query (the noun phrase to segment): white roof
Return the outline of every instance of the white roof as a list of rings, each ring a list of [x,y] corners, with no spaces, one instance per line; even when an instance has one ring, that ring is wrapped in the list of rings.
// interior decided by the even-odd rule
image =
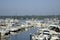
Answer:
[[[57,25],[49,25],[50,28],[51,26],[54,27],[52,26],[56,27],[60,27]]]

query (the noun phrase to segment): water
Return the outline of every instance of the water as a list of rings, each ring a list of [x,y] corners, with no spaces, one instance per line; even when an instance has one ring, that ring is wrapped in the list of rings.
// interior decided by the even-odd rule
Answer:
[[[30,34],[33,34],[37,32],[38,28],[29,28],[26,32],[25,30],[18,33],[14,35],[12,35],[8,38],[4,39],[7,40],[30,40]]]
[[[19,34],[12,36],[11,35],[11,40],[30,40],[30,32],[32,34],[37,32],[37,28],[32,28],[27,31],[24,31]]]

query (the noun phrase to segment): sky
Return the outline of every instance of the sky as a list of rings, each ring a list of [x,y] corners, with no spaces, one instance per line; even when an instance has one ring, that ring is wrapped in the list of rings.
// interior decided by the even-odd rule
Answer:
[[[60,15],[60,0],[0,0],[0,16],[3,15],[14,15],[12,16],[16,15],[14,16],[18,15],[16,16],[25,15]]]

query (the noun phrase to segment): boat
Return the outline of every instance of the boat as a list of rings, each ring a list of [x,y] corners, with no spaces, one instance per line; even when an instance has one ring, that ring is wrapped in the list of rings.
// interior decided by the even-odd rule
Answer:
[[[60,36],[60,29],[58,25],[49,25],[47,28],[43,28],[42,30],[41,28],[37,32],[36,34],[32,34],[32,36],[31,36],[31,40],[59,40],[60,37],[59,36]],[[58,28],[58,29],[55,28]],[[59,30],[58,29],[59,29]]]
[[[5,36],[10,34],[9,30],[4,29],[0,29],[0,32],[1,36]]]

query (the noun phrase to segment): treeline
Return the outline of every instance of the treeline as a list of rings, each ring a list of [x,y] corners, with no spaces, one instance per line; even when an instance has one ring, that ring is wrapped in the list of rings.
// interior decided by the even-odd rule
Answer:
[[[3,19],[8,18],[12,18],[16,19],[14,18],[21,19],[28,19],[35,18],[33,19],[39,18],[37,19],[49,18],[56,18],[56,17],[60,19],[60,15],[53,15],[41,16],[37,16],[33,15],[31,16],[25,15],[27,16],[0,16],[0,20],[2,18]]]

